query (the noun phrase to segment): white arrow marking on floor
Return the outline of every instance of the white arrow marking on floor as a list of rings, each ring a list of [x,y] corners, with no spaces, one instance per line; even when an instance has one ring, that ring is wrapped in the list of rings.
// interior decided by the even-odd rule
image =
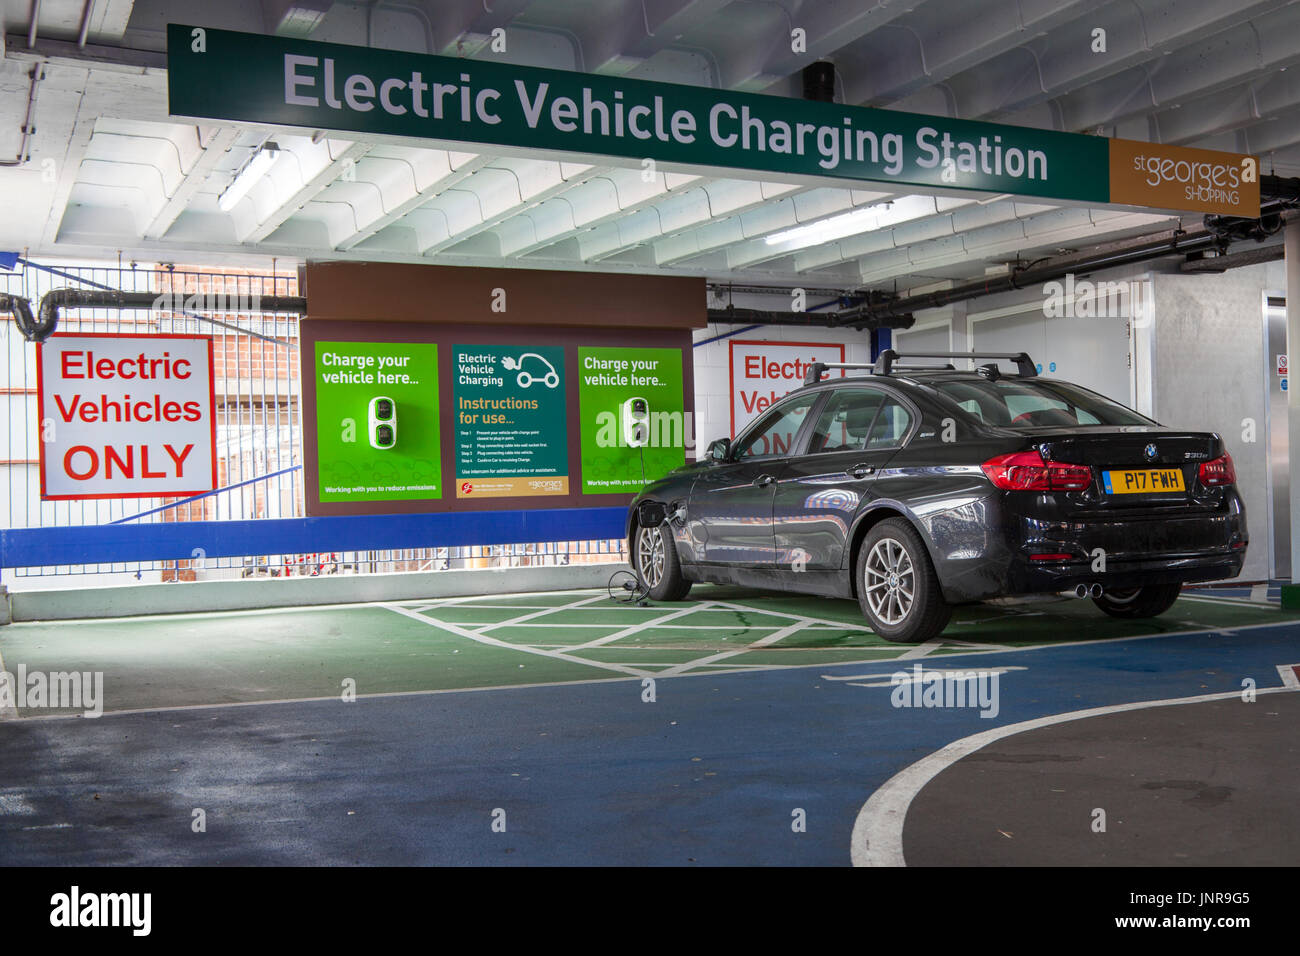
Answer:
[[[829,681],[848,682],[867,680],[882,680],[878,683],[850,683],[849,686],[875,687],[890,687],[916,683],[914,672],[900,669],[887,674],[833,675],[821,675],[821,679]],[[922,682],[928,674],[966,676],[974,673],[988,675],[1027,670],[1023,665],[987,668],[927,668],[922,671]],[[906,680],[894,684],[893,677],[900,673],[906,675]]]

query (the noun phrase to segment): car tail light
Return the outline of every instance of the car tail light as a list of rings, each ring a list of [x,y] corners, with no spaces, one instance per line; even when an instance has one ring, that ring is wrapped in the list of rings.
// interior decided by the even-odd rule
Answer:
[[[997,456],[982,464],[981,469],[996,487],[1007,490],[1060,491],[1087,489],[1091,484],[1093,479],[1091,466],[1085,465],[1045,461],[1038,451],[1026,451]]]
[[[1199,464],[1198,480],[1205,486],[1221,486],[1234,484],[1236,479],[1234,465],[1230,455],[1226,453],[1219,458]]]
[[[1029,556],[1031,561],[1052,562],[1063,562],[1072,561],[1073,555],[1066,553],[1034,553]]]

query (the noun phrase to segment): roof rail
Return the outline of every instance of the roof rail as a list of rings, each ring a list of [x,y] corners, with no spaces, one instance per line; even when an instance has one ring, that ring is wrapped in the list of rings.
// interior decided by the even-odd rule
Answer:
[[[888,375],[895,369],[903,367],[896,364],[900,358],[994,359],[1012,361],[1017,365],[1018,373],[1022,378],[1035,377],[1037,373],[1036,365],[1027,353],[953,352],[910,352],[903,355],[892,349],[885,349],[879,354],[875,367],[875,374]]]
[[[807,365],[804,381],[805,386],[814,384],[821,380],[821,376],[828,370],[838,369],[845,370],[867,370],[874,374],[880,374],[877,363],[829,363],[815,362]],[[897,371],[932,371],[955,370],[955,366],[951,364],[939,365],[913,365],[891,364],[890,369]]]

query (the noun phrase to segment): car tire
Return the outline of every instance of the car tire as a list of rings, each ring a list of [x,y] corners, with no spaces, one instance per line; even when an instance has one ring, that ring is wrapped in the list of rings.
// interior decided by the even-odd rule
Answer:
[[[633,536],[632,562],[639,582],[651,599],[658,601],[678,601],[686,597],[692,584],[683,576],[673,537],[666,522],[656,527],[638,527]]]
[[[1113,617],[1124,619],[1147,618],[1158,616],[1168,610],[1175,602],[1181,592],[1181,584],[1150,585],[1134,588],[1112,590],[1103,592],[1102,596],[1093,599],[1094,603],[1103,611]]]
[[[912,525],[902,518],[890,518],[880,522],[870,529],[860,547],[855,570],[859,603],[863,613],[873,630],[888,642],[916,644],[932,639],[943,631],[951,617],[952,607],[944,601],[936,573],[923,541]]]

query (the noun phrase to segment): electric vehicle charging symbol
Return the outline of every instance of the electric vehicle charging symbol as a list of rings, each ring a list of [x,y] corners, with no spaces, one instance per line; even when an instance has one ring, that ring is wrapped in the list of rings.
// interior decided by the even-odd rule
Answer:
[[[517,381],[520,388],[528,388],[535,382],[541,382],[551,389],[558,387],[559,377],[555,367],[544,357],[535,353],[524,353],[517,358],[509,356],[503,357],[502,364],[508,370],[519,370]],[[545,375],[537,376],[523,370],[523,361],[529,358],[535,358],[549,370]]]

